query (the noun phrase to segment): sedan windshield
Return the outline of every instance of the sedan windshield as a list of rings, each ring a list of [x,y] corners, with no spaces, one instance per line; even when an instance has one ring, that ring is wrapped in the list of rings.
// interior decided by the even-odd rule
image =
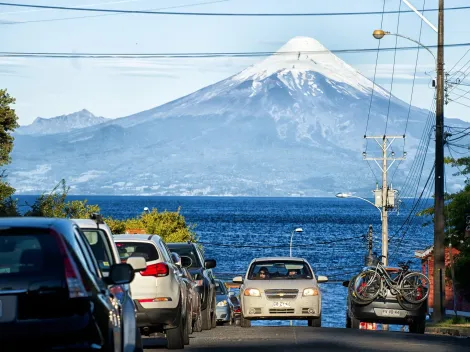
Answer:
[[[264,261],[260,262],[255,262],[251,267],[248,276],[249,280],[267,280],[290,279],[312,279],[313,277],[311,270],[304,262],[296,261]]]

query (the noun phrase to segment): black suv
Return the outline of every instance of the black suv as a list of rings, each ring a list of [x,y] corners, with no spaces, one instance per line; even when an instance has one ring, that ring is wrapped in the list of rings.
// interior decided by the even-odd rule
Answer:
[[[69,351],[95,349],[108,352],[121,350],[121,328],[118,309],[113,305],[112,296],[107,288],[109,284],[127,284],[134,279],[134,271],[130,265],[121,263],[112,265],[106,278],[102,276],[100,269],[84,234],[73,221],[62,219],[38,218],[0,218],[0,350],[7,351],[57,349]]]
[[[359,328],[361,322],[368,323],[390,324],[403,325],[408,325],[410,333],[417,333],[424,334],[425,330],[425,325],[427,310],[427,300],[421,303],[416,305],[408,303],[403,300],[399,302],[396,296],[391,294],[389,290],[386,298],[377,298],[369,304],[359,304],[352,300],[348,291],[346,318],[346,328]],[[387,272],[392,277],[399,272],[400,268],[386,267]],[[345,281],[342,286],[349,287],[350,281]]]
[[[216,297],[214,276],[211,269],[216,267],[216,261],[213,259],[205,259],[197,244],[189,242],[187,243],[171,243],[167,244],[170,250],[176,253],[181,257],[187,257],[191,259],[191,264],[187,266],[187,267],[197,284],[197,290],[199,291],[201,298],[201,303],[202,325],[203,330],[209,330],[216,327]]]

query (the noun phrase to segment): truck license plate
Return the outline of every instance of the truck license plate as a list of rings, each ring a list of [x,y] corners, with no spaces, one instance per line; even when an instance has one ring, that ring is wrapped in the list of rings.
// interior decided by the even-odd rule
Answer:
[[[401,316],[401,312],[400,310],[392,309],[382,309],[382,316],[393,317],[399,317]]]
[[[290,308],[290,304],[287,302],[273,302],[273,308]]]

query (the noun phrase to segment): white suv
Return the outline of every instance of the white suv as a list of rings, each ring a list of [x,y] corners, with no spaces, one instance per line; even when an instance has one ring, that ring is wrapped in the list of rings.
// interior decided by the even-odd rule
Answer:
[[[188,308],[187,304],[188,300],[186,287],[177,265],[173,261],[170,250],[158,235],[115,235],[114,238],[122,261],[132,265],[137,272],[131,284],[131,291],[137,310],[137,325],[141,330],[142,334],[147,335],[158,332],[167,334],[167,349],[182,349],[185,344],[189,344],[189,334],[191,321],[187,314]]]

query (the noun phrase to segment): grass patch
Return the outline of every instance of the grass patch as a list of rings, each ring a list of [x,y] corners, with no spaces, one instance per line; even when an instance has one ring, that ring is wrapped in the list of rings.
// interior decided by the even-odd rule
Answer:
[[[458,316],[453,316],[453,317],[436,324],[427,324],[428,326],[443,327],[466,327],[470,328],[470,323],[466,318]]]

